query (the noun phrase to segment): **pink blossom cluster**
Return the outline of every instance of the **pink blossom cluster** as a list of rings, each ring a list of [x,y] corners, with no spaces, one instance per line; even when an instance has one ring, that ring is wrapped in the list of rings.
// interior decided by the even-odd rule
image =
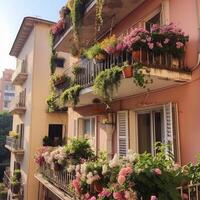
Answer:
[[[47,147],[42,147],[38,149],[35,155],[34,159],[36,164],[37,164],[41,167],[44,163],[45,162],[44,155],[45,153],[49,151],[49,148]]]
[[[133,173],[133,169],[130,167],[124,167],[126,168],[122,168],[119,173],[118,178],[118,183],[121,185],[123,185],[126,180],[126,176],[131,175],[129,174]]]
[[[147,41],[148,36],[149,38],[149,32],[142,28],[134,28],[136,29],[131,29],[131,30],[128,34],[124,36],[123,41],[125,47],[129,49],[133,46],[132,45],[136,44],[138,42],[146,43]]]
[[[65,23],[64,19],[60,19],[57,23],[52,26],[51,31],[52,34],[55,35],[57,34],[64,29],[65,25]]]

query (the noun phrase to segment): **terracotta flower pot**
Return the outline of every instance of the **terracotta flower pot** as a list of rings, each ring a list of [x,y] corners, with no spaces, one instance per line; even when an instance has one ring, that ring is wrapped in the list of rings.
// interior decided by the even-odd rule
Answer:
[[[129,66],[124,67],[122,72],[123,72],[124,79],[125,78],[131,78],[133,75],[133,68],[130,64]]]
[[[134,60],[135,61],[140,61],[140,51],[133,51],[132,53],[132,57]]]

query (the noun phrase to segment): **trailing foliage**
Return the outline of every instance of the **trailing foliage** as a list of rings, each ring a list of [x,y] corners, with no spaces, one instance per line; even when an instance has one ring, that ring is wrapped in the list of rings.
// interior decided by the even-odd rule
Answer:
[[[61,97],[60,97],[63,104],[68,103],[73,106],[75,106],[79,101],[79,94],[81,89],[82,89],[80,85],[75,85],[65,90],[61,95]]]
[[[48,106],[48,112],[53,112],[59,109],[59,106],[57,100],[58,102],[58,97],[56,93],[54,92],[56,91],[51,91],[51,92],[48,97],[47,96],[46,102]]]
[[[120,67],[116,66],[115,67],[108,69],[105,70],[99,73],[99,74],[96,78],[94,82],[94,87],[93,85],[94,92],[104,100],[107,102],[108,102],[112,101],[114,90],[117,90],[120,84],[122,70]]]
[[[97,0],[96,5],[96,30],[99,31],[100,31],[100,29],[103,23],[102,12],[103,10],[104,0]]]

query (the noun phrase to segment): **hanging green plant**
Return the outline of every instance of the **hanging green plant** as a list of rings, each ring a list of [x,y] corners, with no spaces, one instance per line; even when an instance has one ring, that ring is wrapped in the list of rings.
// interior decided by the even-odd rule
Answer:
[[[96,5],[96,30],[99,31],[100,31],[100,29],[103,23],[102,11],[103,11],[104,0],[97,0]]]
[[[150,74],[149,74],[150,72],[147,68],[146,70],[147,74],[146,76],[143,72],[144,68],[143,70],[143,65],[140,63],[137,62],[133,64],[134,73],[133,80],[134,78],[134,83],[138,86],[144,88],[146,88],[146,85],[151,83],[154,81],[150,78]]]
[[[53,112],[59,109],[59,106],[57,100],[58,98],[55,92],[56,91],[52,91],[49,95],[46,100],[46,102],[48,106],[48,112]]]
[[[121,77],[122,71],[122,70],[120,67],[116,66],[110,69],[107,69],[101,72],[100,73],[96,78],[94,82],[94,86],[93,87],[94,91],[98,96],[102,97],[102,99],[106,102],[111,102],[112,100],[114,91],[117,90],[120,84]]]
[[[79,34],[79,29],[81,25],[83,16],[84,14],[85,9],[85,5],[87,2],[87,0],[72,0],[74,1],[70,1],[71,16],[72,24],[74,35],[74,39],[77,43],[79,40],[78,36]]]
[[[72,104],[70,105],[75,106],[79,101],[79,94],[81,90],[82,89],[80,85],[75,85],[67,89],[62,93],[60,97],[61,101],[63,104],[64,105],[65,103]]]

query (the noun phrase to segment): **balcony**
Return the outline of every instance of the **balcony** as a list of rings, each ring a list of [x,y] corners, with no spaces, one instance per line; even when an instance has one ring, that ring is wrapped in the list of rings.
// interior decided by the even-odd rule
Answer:
[[[23,143],[23,137],[17,137],[19,138],[8,136],[6,138],[6,143],[5,147],[10,151],[17,155],[19,155],[19,156],[24,154]]]
[[[20,92],[18,96],[17,96],[12,100],[9,108],[9,112],[12,114],[16,114],[21,115],[25,113],[26,111],[25,103],[26,95],[26,90],[22,90],[24,91]]]
[[[72,174],[65,171],[55,171],[47,167],[43,167],[40,171],[39,173],[35,174],[35,178],[43,185],[57,196],[61,199],[66,200],[72,200],[74,195],[74,193],[70,188],[71,181],[76,177]]]
[[[142,88],[135,85],[132,78],[121,79],[121,84],[118,90],[114,95],[115,100],[125,97],[131,96],[144,93],[147,91],[147,87],[150,90],[155,90],[169,87],[173,85],[178,85],[182,84],[191,80],[191,74],[188,68],[184,67],[184,58],[180,59],[175,62],[171,55],[164,54],[160,55],[156,55],[150,51],[146,51],[141,49],[140,54],[139,62],[143,64],[143,74],[147,76],[150,75],[153,82],[152,84],[148,84],[146,88]],[[85,60],[81,62],[80,67],[84,68],[83,73],[79,74],[76,79],[76,83],[80,85],[84,88],[80,93],[80,103],[76,106],[83,106],[92,104],[94,99],[99,97],[93,93],[92,85],[95,79],[101,71],[103,71],[117,65],[119,66],[123,64],[126,60],[130,60],[131,64],[135,62],[132,56],[129,52],[126,51],[117,56],[113,55],[107,57],[104,61],[100,63],[96,63],[92,60]]]
[[[87,4],[86,9],[82,23],[81,29],[79,34],[80,42],[80,46],[82,47],[86,47],[90,45],[96,38],[98,39],[100,38],[107,33],[110,29],[111,24],[113,23],[113,27],[129,14],[143,3],[145,0],[132,1],[128,0],[119,1],[113,0],[105,0],[102,16],[104,21],[100,31],[99,31],[96,36],[95,30],[95,26],[96,4],[96,0],[92,0]],[[65,20],[65,28],[62,32],[62,33],[57,36],[54,41],[54,49],[58,51],[65,52],[70,52],[71,45],[73,40],[73,32],[70,20],[68,16],[67,16]],[[87,34],[89,33],[94,33],[92,34]]]
[[[3,181],[4,185],[8,188],[10,188],[10,169],[11,168],[7,167],[4,172]]]
[[[27,69],[27,65],[25,60],[24,60],[19,63],[18,64],[16,69],[12,76],[12,84],[15,85],[22,85],[26,80],[28,76]]]

